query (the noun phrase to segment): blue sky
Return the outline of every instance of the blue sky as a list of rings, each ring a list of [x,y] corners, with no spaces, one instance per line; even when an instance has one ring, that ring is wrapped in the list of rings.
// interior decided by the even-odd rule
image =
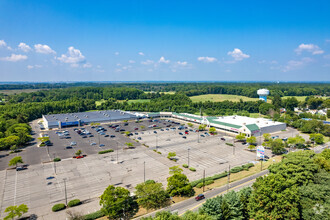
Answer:
[[[200,1],[132,1],[64,1],[32,0],[28,1],[0,0],[0,81],[142,81],[146,80],[159,81],[330,81],[330,1]]]

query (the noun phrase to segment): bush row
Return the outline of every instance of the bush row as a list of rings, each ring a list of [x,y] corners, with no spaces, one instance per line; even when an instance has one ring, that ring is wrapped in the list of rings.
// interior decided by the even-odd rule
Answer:
[[[254,165],[253,163],[249,163],[238,167],[235,167],[230,170],[231,173],[235,173],[239,172],[243,170],[247,170],[245,171],[250,170],[248,169],[254,166]]]
[[[52,207],[52,211],[55,212],[65,209],[66,209],[66,205],[62,203],[58,203],[60,204],[56,204]],[[73,207],[81,204],[81,201],[79,199],[75,199],[70,201],[69,200],[68,207]]]
[[[75,200],[71,200],[68,204],[68,207],[73,207],[81,204],[81,201],[78,199],[73,199]]]
[[[205,178],[205,183],[211,180],[213,181],[227,176],[229,174],[226,171],[220,174],[217,174],[213,176]],[[203,183],[203,179],[199,179],[199,180],[194,181],[190,183],[192,187],[195,187],[200,183],[204,184]],[[208,185],[207,183],[206,185]]]
[[[99,151],[98,154],[102,154],[109,153],[115,151],[112,149],[107,150]]]
[[[197,170],[195,168],[191,167],[190,166],[189,170],[195,172]]]
[[[84,220],[92,220],[100,218],[104,216],[105,216],[103,212],[100,210],[98,211],[97,211],[93,213],[88,214],[84,216]]]
[[[208,185],[212,184],[213,182],[214,184],[214,180],[207,180],[209,181],[205,181],[205,186]],[[198,188],[200,188],[204,186],[203,182],[200,183],[195,186]]]
[[[185,168],[186,168],[190,167],[186,164],[181,165]]]
[[[234,146],[233,145],[232,143],[226,143],[226,145],[230,146]]]

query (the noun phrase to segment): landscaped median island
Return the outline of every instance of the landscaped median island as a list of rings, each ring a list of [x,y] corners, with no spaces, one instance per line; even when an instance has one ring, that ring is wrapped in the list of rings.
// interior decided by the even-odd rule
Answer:
[[[102,154],[114,152],[114,150],[112,149],[107,150],[99,151],[98,154]]]

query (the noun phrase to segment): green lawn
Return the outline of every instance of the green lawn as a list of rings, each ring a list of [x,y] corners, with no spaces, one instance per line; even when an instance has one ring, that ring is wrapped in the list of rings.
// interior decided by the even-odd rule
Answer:
[[[103,98],[102,100],[96,101],[95,102],[96,106],[100,106],[101,104],[105,102],[105,100]]]
[[[143,103],[150,102],[150,99],[139,99],[135,100],[128,100],[128,102],[129,104],[134,103]]]
[[[219,102],[227,100],[229,101],[238,102],[239,102],[241,98],[244,101],[257,101],[260,99],[256,98],[251,98],[243,96],[236,95],[218,94],[208,94],[204,95],[192,96],[189,98],[194,102],[198,102],[202,101],[202,102],[206,101]]]
[[[298,101],[305,101],[305,100],[307,96],[285,96],[281,98],[284,99],[291,97],[295,97]],[[324,99],[330,98],[328,97],[321,97]]]
[[[47,89],[20,89],[22,90],[16,89],[18,90],[0,90],[0,94],[1,93],[8,95],[18,94],[23,93],[27,93],[36,92],[42,90],[49,90]]]

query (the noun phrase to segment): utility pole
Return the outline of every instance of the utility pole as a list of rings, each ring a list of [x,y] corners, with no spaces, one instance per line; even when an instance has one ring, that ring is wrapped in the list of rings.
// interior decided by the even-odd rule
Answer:
[[[156,150],[158,147],[158,135],[156,133]]]
[[[229,163],[228,173],[227,186],[227,193],[229,190],[230,176],[230,165]]]
[[[198,140],[197,142],[200,143],[199,138],[200,134],[199,136],[199,128],[197,132]]]
[[[203,193],[205,190],[205,170],[204,168],[203,177]]]
[[[98,132],[98,137],[99,147],[100,145],[100,134]]]
[[[144,163],[144,183],[146,181],[145,178],[145,160]]]
[[[64,180],[64,184],[65,194],[65,203],[67,207],[67,196],[66,183],[66,178],[62,179]]]
[[[262,171],[262,166],[263,158],[261,158],[261,170],[259,171]]]

